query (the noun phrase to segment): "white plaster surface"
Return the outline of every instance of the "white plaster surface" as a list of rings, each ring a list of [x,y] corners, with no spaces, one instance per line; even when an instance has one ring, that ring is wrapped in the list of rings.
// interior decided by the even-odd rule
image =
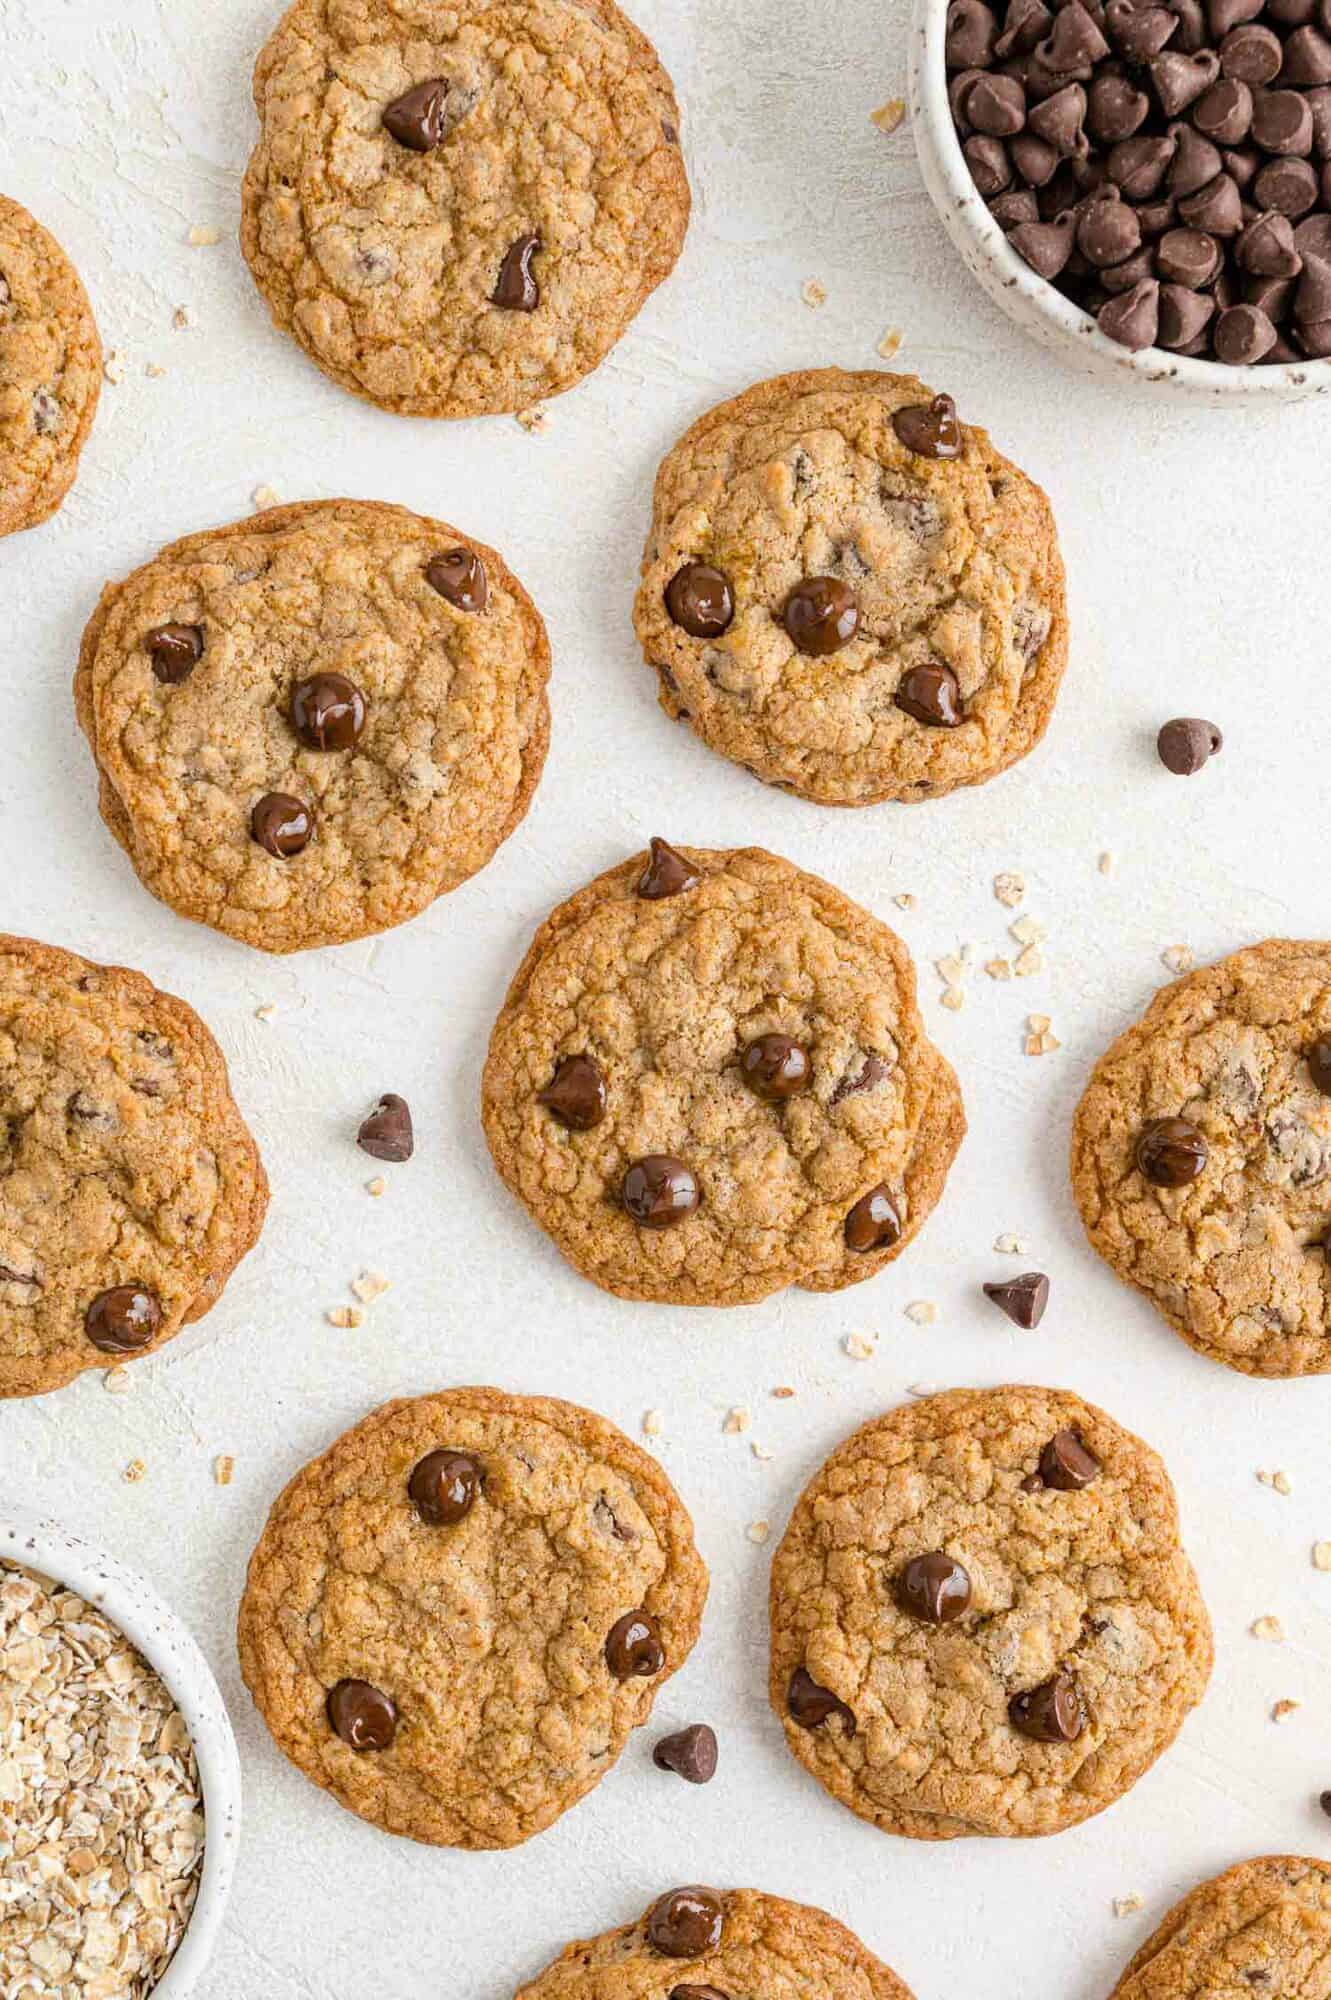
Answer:
[[[1166,977],[1160,951],[1185,943],[1202,959],[1272,934],[1326,935],[1330,409],[1180,410],[1065,375],[978,294],[922,193],[907,129],[884,138],[868,114],[904,88],[905,0],[636,0],[680,87],[697,209],[682,267],[595,378],[554,405],[539,437],[504,419],[446,427],[388,417],[339,393],[272,329],[235,247],[238,183],[254,131],[247,76],[276,0],[0,0],[0,186],[35,210],[77,260],[124,375],[105,398],[76,491],[53,524],[0,545],[0,925],[140,967],[197,1006],[221,1039],[274,1182],[268,1230],[214,1312],[109,1396],[96,1374],[60,1395],[0,1409],[0,1480],[143,1570],[192,1624],[230,1700],[246,1769],[246,1843],[224,1941],[201,2000],[505,2000],[568,1939],[623,1921],[676,1880],[747,1883],[820,1904],[848,1921],[927,2000],[963,1993],[1098,2000],[1164,1908],[1201,1876],[1258,1851],[1331,1852],[1316,1793],[1331,1782],[1331,1577],[1312,1570],[1310,1544],[1331,1532],[1327,1379],[1253,1384],[1193,1355],[1085,1249],[1065,1180],[1067,1124],[1090,1061]],[[912,1252],[867,1288],[692,1316],[611,1301],[566,1270],[492,1174],[474,1108],[488,1028],[527,935],[554,902],[655,832],[703,844],[763,843],[824,874],[898,925],[919,956],[928,1022],[960,1072],[972,1129],[941,1208]],[[101,824],[68,690],[79,634],[100,587],[179,534],[244,514],[261,484],[289,499],[362,494],[437,512],[503,549],[547,615],[555,650],[553,751],[530,817],[487,872],[407,928],[351,948],[273,961],[183,922],[148,898]],[[302,1462],[383,1397],[481,1380],[583,1400],[635,1432],[649,1407],[665,1415],[658,1451],[693,1511],[714,1584],[701,1645],[657,1706],[659,1729],[706,1717],[721,1734],[721,1773],[698,1791],[652,1769],[649,1728],[599,1790],[548,1834],[513,1854],[469,1857],[390,1841],[323,1799],[274,1752],[241,1687],[230,1637],[246,1559],[272,1496]],[[778,1533],[803,1481],[843,1434],[920,1383],[1064,1382],[1102,1403],[1164,1451],[1215,1621],[1219,1664],[1209,1696],[1171,1754],[1110,1814],[1053,1841],[935,1846],[887,1839],[836,1807],[788,1758],[765,1702],[766,1550],[744,1533],[760,1517]],[[904,332],[903,356],[1048,486],[1060,520],[1074,603],[1073,664],[1045,747],[997,784],[930,805],[832,814],[760,787],[662,718],[628,618],[656,460],[706,405],[775,370],[829,362],[868,368],[888,327]],[[1049,936],[1042,975],[997,986],[977,968],[1006,942],[992,876],[1019,869]],[[376,1201],[350,1134],[380,1090],[410,1097],[419,1148]],[[1223,758],[1186,783],[1157,766],[1153,732],[1171,713],[1207,714],[1226,731]],[[1021,1335],[978,1294],[981,1281],[1033,1264],[1051,1272],[1054,1301],[1038,1333]],[[367,1266],[393,1280],[358,1331],[335,1331],[323,1316]],[[943,1011],[932,960],[972,944],[965,1010]],[[1026,1058],[1023,1019],[1048,1013],[1062,1048]],[[1282,1647],[1247,1636],[1262,1613],[1284,1620]],[[1029,1239],[1028,1259],[994,1254],[1003,1231]],[[871,1362],[842,1351],[849,1333],[878,1337]],[[722,1434],[733,1404],[755,1413],[748,1435]],[[1258,1467],[1289,1472],[1288,1498],[1257,1483]],[[234,1483],[213,1485],[215,1454],[235,1454]],[[220,227],[215,248],[189,247],[191,224]],[[808,277],[827,286],[821,311],[800,303]],[[918,1299],[938,1302],[934,1325],[904,1315]],[[1304,1705],[1280,1727],[1268,1715],[1281,1697]]]

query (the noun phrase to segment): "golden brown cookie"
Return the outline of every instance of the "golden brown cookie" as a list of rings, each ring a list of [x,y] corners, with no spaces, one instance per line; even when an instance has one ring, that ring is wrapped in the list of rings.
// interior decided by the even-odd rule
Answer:
[[[399,413],[447,418],[519,410],[569,387],[599,365],[679,257],[691,207],[673,88],[649,41],[607,0],[349,0],[295,0],[258,58],[253,87],[262,129],[243,187],[242,248],[275,321],[341,386]]]
[[[912,2000],[907,1987],[844,1926],[822,1911],[749,1890],[716,1891],[699,1884],[666,1892],[634,1923],[596,1938],[575,1942],[516,1996],[516,2000]]]
[[[605,1419],[567,1403],[473,1387],[385,1404],[294,1477],[275,1505],[252,1559],[238,1627],[242,1674],[279,1747],[306,1775],[355,1813],[387,1831],[432,1844],[474,1848],[512,1847],[546,1828],[602,1780],[635,1728],[647,1720],[657,1690],[685,1661],[697,1637],[708,1583],[686,1510],[660,1467]]]
[[[1049,502],[1034,483],[915,377],[824,369],[766,380],[703,416],[667,456],[659,472],[635,618],[644,655],[659,677],[661,706],[710,745],[764,780],[819,803],[846,806],[932,797],[991,778],[1025,756],[1045,733],[1066,662],[1068,633],[1063,569]]]
[[[268,1185],[255,1145],[232,1099],[222,1052],[196,1013],[134,971],[97,965],[62,950],[17,937],[0,937],[0,1397],[38,1394],[61,1387],[87,1368],[109,1368],[159,1346],[214,1305],[233,1269],[257,1241],[267,1207]]]
[[[80,454],[92,425],[100,394],[102,351],[92,310],[80,278],[54,238],[20,205],[0,194],[0,537],[39,524],[57,510],[75,479]]]
[[[1075,1116],[1071,1163],[1073,1190],[1092,1245],[1118,1275],[1144,1293],[1177,1331],[1199,1351],[1249,1375],[1292,1376],[1331,1371],[1331,1321],[1326,1240],[1331,1214],[1331,944],[1272,939],[1189,974],[1158,993],[1140,1022],[1122,1034],[1097,1065]]]
[[[1331,1990],[1331,1865],[1316,1858],[1269,1856],[1247,1861],[1200,1885],[1176,1906],[1138,1952],[1114,1990],[1112,2000],[1242,2000],[1258,1994],[1273,2000],[1322,2000]]]
[[[909,952],[889,929],[830,885],[761,850],[676,849],[655,839],[649,852],[611,869],[555,911],[538,933],[514,979],[490,1042],[481,1106],[492,1155],[507,1184],[578,1270],[618,1296],[692,1305],[741,1305],[792,1285],[832,1291],[870,1277],[904,1250],[937,1202],[966,1125],[955,1075],[924,1032]]]
[[[408,920],[484,866],[526,813],[547,752],[549,648],[541,616],[498,554],[447,525],[382,503],[343,500],[289,505],[173,544],[121,583],[108,586],[84,637],[75,689],[79,717],[99,768],[101,812],[149,890],[180,913],[271,952],[345,942]]]
[[[1213,1661],[1210,1625],[1191,1565],[1180,1548],[1175,1493],[1156,1453],[1104,1413],[1067,1392],[1027,1387],[945,1392],[897,1409],[861,1428],[834,1453],[804,1491],[774,1560],[771,1587],[771,1699],[792,1752],[838,1800],[885,1831],[920,1839],[1051,1834],[1077,1824],[1118,1800],[1168,1747],[1204,1691]]]

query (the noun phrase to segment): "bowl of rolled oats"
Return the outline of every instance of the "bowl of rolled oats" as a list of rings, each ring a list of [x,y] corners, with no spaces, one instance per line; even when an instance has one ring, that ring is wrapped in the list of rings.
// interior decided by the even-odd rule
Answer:
[[[92,1544],[0,1496],[0,2000],[184,2000],[193,1992],[216,1943],[239,1846],[241,1786],[236,1744],[220,1692],[196,1641],[150,1586]]]

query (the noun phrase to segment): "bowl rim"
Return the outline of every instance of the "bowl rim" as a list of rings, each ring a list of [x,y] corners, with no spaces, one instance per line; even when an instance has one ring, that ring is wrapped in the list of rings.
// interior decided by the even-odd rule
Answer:
[[[103,1549],[44,1514],[0,1492],[0,1557],[31,1569],[75,1591],[119,1628],[160,1676],[190,1728],[198,1766],[205,1816],[205,1840],[197,1894],[183,1937],[153,1993],[153,2000],[188,2000],[213,1954],[233,1881],[240,1842],[242,1791],[239,1755],[225,1702],[209,1665],[192,1634],[152,1585]]]
[[[1177,355],[1157,346],[1135,352],[1110,339],[1084,311],[1037,274],[1012,247],[977,190],[962,150],[948,100],[945,55],[947,0],[916,0],[912,58],[915,111],[927,123],[929,139],[959,226],[967,230],[996,271],[1007,296],[1021,296],[1071,344],[1094,355],[1099,362],[1142,379],[1164,382],[1215,398],[1290,397],[1314,390],[1331,391],[1331,358],[1239,367]]]

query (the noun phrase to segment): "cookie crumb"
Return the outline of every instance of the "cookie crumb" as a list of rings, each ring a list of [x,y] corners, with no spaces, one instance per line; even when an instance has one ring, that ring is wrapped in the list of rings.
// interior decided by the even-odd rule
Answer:
[[[189,229],[187,241],[191,247],[210,247],[220,242],[222,232],[217,226],[195,224]]]
[[[1023,901],[1026,891],[1025,879],[1018,873],[1009,871],[1000,873],[994,877],[993,888],[996,899],[1006,908],[1015,908]]]
[[[235,1461],[232,1455],[223,1454],[216,1457],[213,1470],[215,1483],[220,1487],[229,1486],[232,1482]]]
[[[812,310],[817,310],[826,303],[827,295],[825,286],[817,278],[809,278],[802,284],[800,296],[804,304]]]
[[[266,1003],[255,1008],[255,1019],[266,1024],[273,1021],[277,1015],[277,1007],[271,1003]]]
[[[889,361],[895,358],[901,349],[904,337],[900,329],[893,327],[888,329],[878,344],[875,350],[879,357]]]
[[[1039,1056],[1056,1051],[1062,1045],[1050,1030],[1050,1018],[1041,1014],[1032,1014],[1027,1017],[1028,1032],[1024,1046],[1027,1056]]]
[[[793,1387],[782,1385],[773,1388],[771,1394],[774,1399],[783,1400],[794,1399],[796,1392]]]
[[[355,1329],[363,1323],[363,1313],[357,1308],[340,1304],[327,1310],[325,1316],[328,1324],[341,1329]]]
[[[255,509],[261,511],[280,505],[281,497],[274,487],[269,484],[260,484],[254,490],[252,496],[252,502]]]
[[[1016,977],[1023,978],[1031,976],[1043,970],[1044,966],[1043,955],[1034,944],[1023,949],[1014,962],[1014,970]]]
[[[761,1462],[771,1462],[775,1454],[766,1446],[754,1441],[751,1445],[751,1451],[754,1458]]]
[[[516,421],[525,432],[531,435],[540,434],[546,430],[548,422],[548,413],[544,406],[535,405],[516,413]]]
[[[120,350],[112,349],[106,353],[103,365],[103,373],[107,382],[113,385],[122,383],[124,370],[124,357]]]
[[[1288,1719],[1301,1705],[1297,1699],[1285,1698],[1275,1702],[1271,1710],[1271,1720],[1276,1723],[1281,1723]]]
[[[868,1361],[874,1357],[876,1350],[876,1343],[869,1337],[860,1333],[849,1333],[844,1337],[843,1346],[848,1356],[858,1361]]]
[[[761,1545],[766,1542],[770,1535],[771,1530],[769,1521],[765,1519],[759,1519],[750,1523],[747,1529],[747,1537],[752,1543]]]
[[[1249,1629],[1251,1636],[1261,1641],[1273,1643],[1283,1643],[1285,1635],[1280,1619],[1273,1615],[1263,1615],[1255,1620]]]
[[[894,133],[903,122],[906,111],[906,104],[904,99],[898,97],[887,101],[870,114],[871,121],[879,131],[887,135]]]
[[[1010,980],[1013,976],[1011,962],[1005,958],[998,957],[985,962],[983,970],[992,980],[1003,981]]]
[[[751,1413],[746,1406],[735,1406],[728,1413],[723,1422],[723,1433],[730,1435],[742,1434],[751,1427]]]
[[[935,1302],[928,1300],[917,1300],[905,1306],[905,1315],[916,1324],[931,1324],[937,1321],[939,1314],[939,1308]]]
[[[1320,1540],[1312,1546],[1312,1564],[1318,1570],[1324,1572],[1331,1572],[1331,1540]]]
[[[391,1282],[378,1272],[366,1270],[349,1286],[353,1294],[362,1304],[372,1304],[391,1289]]]
[[[145,366],[145,376],[151,379],[160,379],[166,376],[167,372],[165,367],[155,362],[150,361]]]
[[[1107,877],[1113,874],[1116,864],[1114,855],[1109,851],[1105,851],[1100,854],[1097,862],[1098,872],[1103,876]]]
[[[124,1470],[123,1477],[126,1483],[139,1483],[145,1478],[147,1470],[146,1462],[141,1458],[136,1458],[128,1463]]]
[[[175,330],[185,330],[195,325],[195,318],[192,308],[187,305],[180,305],[174,311],[172,321]]]
[[[1168,970],[1180,975],[1192,970],[1196,962],[1191,948],[1185,945],[1175,945],[1165,949],[1161,954],[1162,962]]]
[[[119,1365],[107,1370],[103,1377],[103,1384],[108,1394],[123,1395],[129,1391],[132,1382],[131,1371],[125,1366]]]
[[[386,1191],[387,1184],[383,1176],[374,1176],[366,1185],[366,1192],[374,1198],[380,1198]]]
[[[1113,1914],[1117,1917],[1121,1918],[1139,1911],[1143,1906],[1143,1899],[1141,1895],[1134,1892],[1123,1896],[1114,1898],[1112,1904]]]
[[[896,895],[893,900],[897,907],[905,911],[914,910],[917,906],[917,898],[909,892],[903,892]]]
[[[1001,1255],[1025,1256],[1029,1253],[1030,1245],[1028,1240],[1014,1233],[999,1234],[994,1243],[994,1250]]]
[[[663,1433],[664,1423],[662,1412],[658,1409],[649,1409],[644,1415],[642,1421],[642,1430],[644,1435],[651,1437],[659,1436]]]
[[[1285,1497],[1292,1493],[1292,1484],[1287,1473],[1282,1470],[1271,1472],[1259,1468],[1256,1475],[1259,1482]]]

